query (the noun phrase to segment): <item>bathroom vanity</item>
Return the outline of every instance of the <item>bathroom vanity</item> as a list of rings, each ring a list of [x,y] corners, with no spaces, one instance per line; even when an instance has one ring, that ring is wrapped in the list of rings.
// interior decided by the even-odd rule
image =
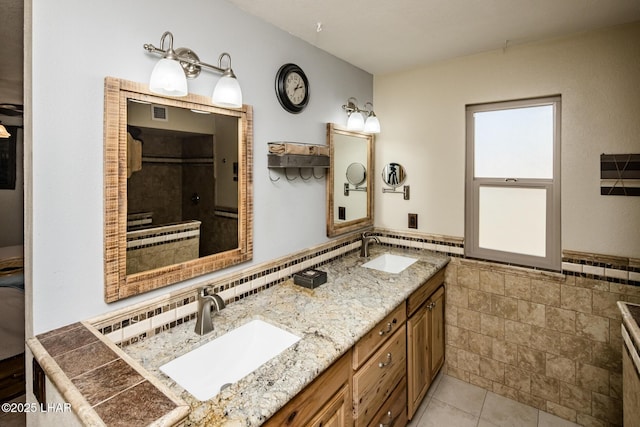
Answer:
[[[372,245],[370,259],[360,258],[357,250],[318,267],[328,273],[328,282],[312,290],[294,284],[291,279],[230,304],[213,318],[214,331],[202,336],[194,333],[194,319],[120,348],[110,343],[87,323],[77,326],[87,328],[121,360],[131,366],[144,381],[169,397],[177,406],[174,412],[189,410],[183,425],[298,425],[310,423],[344,425],[394,424],[405,425],[407,418],[407,395],[415,396],[407,389],[408,379],[415,377],[417,370],[427,375],[418,382],[425,388],[441,363],[441,346],[433,342],[434,336],[444,340],[436,315],[419,322],[420,326],[407,328],[407,321],[426,310],[431,316],[434,301],[438,300],[448,257],[439,253]],[[300,340],[238,381],[224,386],[211,398],[200,401],[161,371],[161,366],[257,319],[299,336]],[[389,273],[362,266],[385,252],[418,260],[398,273]],[[77,387],[78,379],[68,379],[69,373],[58,368],[55,373],[56,386],[68,394]],[[45,347],[35,354],[48,376],[58,363]],[[75,412],[84,415],[97,414],[84,398],[71,401]],[[203,371],[219,362],[212,360],[200,367]],[[406,352],[412,341],[420,348]],[[40,343],[31,342],[29,347],[38,348]],[[425,359],[430,361],[428,366],[420,366]],[[74,365],[85,363],[75,358]],[[63,328],[55,333],[66,334]],[[420,396],[412,402],[419,404]],[[428,348],[428,355],[420,353]]]

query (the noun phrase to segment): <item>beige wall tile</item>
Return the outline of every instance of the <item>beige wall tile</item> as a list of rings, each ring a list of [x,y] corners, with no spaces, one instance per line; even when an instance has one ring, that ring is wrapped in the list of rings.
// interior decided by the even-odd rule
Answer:
[[[576,421],[579,425],[586,427],[608,427],[608,423],[602,420],[598,420],[590,415],[582,413],[578,413]]]
[[[480,290],[487,292],[496,294],[501,295],[505,295],[505,278],[503,273],[485,270],[480,270],[479,280]]]
[[[575,422],[577,417],[577,410],[573,409],[563,406],[551,401],[547,401],[546,412],[550,413],[566,420],[573,422]]]
[[[592,309],[592,290],[573,286],[561,285],[561,307],[567,309],[573,310],[586,313],[591,313]]]
[[[533,372],[533,373],[544,374],[546,370],[545,366],[546,360],[544,352],[528,348],[523,346],[518,346],[518,367]]]
[[[542,398],[520,391],[518,393],[518,401],[520,402],[541,410],[546,410],[546,400]]]
[[[465,349],[469,349],[469,331],[465,329],[460,328],[450,325],[445,325],[446,330],[447,344],[454,347]]]
[[[582,363],[577,363],[577,373],[576,384],[584,389],[605,394],[609,394],[610,382],[610,372],[605,369],[588,364]]]
[[[457,267],[457,281],[458,285],[466,287],[470,289],[479,289],[479,278],[480,272],[478,269],[467,266],[461,266],[463,265]]]
[[[523,345],[529,345],[531,338],[531,325],[525,324],[524,323],[507,320],[505,320],[505,341],[511,342]]]
[[[561,354],[560,347],[560,332],[549,329],[532,326],[531,329],[531,337],[529,346],[535,349],[549,353],[559,355]]]
[[[597,418],[606,420],[616,425],[622,425],[623,418],[622,401],[599,393],[593,392],[592,395],[592,415]]]
[[[469,372],[464,370],[460,368],[448,366],[447,373],[449,375],[455,378],[459,379],[463,381],[469,382]]]
[[[515,275],[505,274],[505,294],[506,296],[524,300],[531,300],[531,278],[523,276]]]
[[[576,410],[580,413],[584,413],[591,414],[591,392],[575,385],[560,382],[560,404],[562,405]]]
[[[617,306],[617,301],[624,299],[621,294],[616,294],[597,290],[593,292],[593,314],[599,315],[613,319],[620,320],[621,316],[620,312]]]
[[[482,313],[480,317],[481,325],[481,333],[485,335],[500,339],[504,339],[505,333],[504,323],[504,319],[491,315]]]
[[[592,356],[592,343],[588,339],[566,334],[560,334],[560,355],[579,362],[590,363]]]
[[[518,320],[521,322],[541,327],[545,327],[546,321],[545,306],[541,304],[526,301],[518,300]]]
[[[475,374],[469,374],[469,382],[474,385],[481,387],[487,390],[492,390],[493,386],[493,382],[491,380],[487,379]]]
[[[452,260],[447,266],[445,270],[445,283],[448,285],[458,285],[457,276],[458,269],[457,260]]]
[[[531,301],[547,305],[559,307],[560,305],[560,283],[536,279],[532,279],[531,284]]]
[[[518,320],[518,300],[515,298],[508,297],[492,294],[491,297],[491,314],[500,317],[512,320]]]
[[[548,401],[559,402],[559,381],[554,378],[550,378],[544,375],[532,374],[531,377],[531,394],[538,397],[542,398]]]
[[[622,385],[623,379],[622,381],[623,375],[620,373],[615,373],[611,372],[609,382],[610,383],[609,396],[618,399],[622,399]],[[602,394],[607,394],[606,392]]]
[[[612,346],[607,343],[593,342],[593,365],[606,369],[613,372],[622,372],[622,350],[621,346]]]
[[[447,304],[454,306],[465,308],[468,308],[469,302],[469,289],[461,286],[452,285],[447,287],[447,294],[446,296],[447,300]]]
[[[492,338],[489,336],[473,332],[468,332],[468,349],[472,352],[480,355],[486,357],[492,357]]]
[[[575,286],[586,288],[594,290],[609,291],[609,286],[608,282],[590,278],[578,276],[576,276],[575,282]]]
[[[468,308],[471,310],[478,311],[486,313],[491,313],[491,294],[485,292],[474,290],[468,290]]]
[[[457,326],[457,307],[449,304],[448,299],[446,303],[445,314],[445,323],[446,325],[450,325]]]
[[[518,390],[509,387],[501,383],[495,382],[493,384],[493,392],[497,394],[516,401],[518,400]]]
[[[477,332],[481,332],[480,325],[480,312],[473,311],[466,309],[462,308],[458,308],[458,327],[462,328]]]
[[[462,349],[458,351],[458,368],[466,371],[470,373],[480,374],[480,355],[476,354]],[[464,381],[468,382],[468,378]]]
[[[576,362],[567,358],[547,353],[546,356],[546,376],[570,383],[575,384],[576,380]]]
[[[575,322],[576,312],[572,310],[568,310],[555,307],[547,306],[546,309],[546,327],[558,331],[568,333],[575,333]]]
[[[504,383],[504,375],[505,371],[504,367],[504,363],[485,357],[480,357],[480,376],[487,379],[498,382]]]
[[[523,369],[507,364],[505,367],[505,384],[510,387],[526,393],[530,393],[531,389],[531,373]]]
[[[493,338],[492,341],[492,358],[501,362],[511,365],[517,365],[517,358],[518,348],[517,344],[504,340]]]
[[[603,342],[609,342],[609,320],[608,318],[582,313],[577,313],[575,325],[576,325],[576,335],[588,338],[594,341]]]

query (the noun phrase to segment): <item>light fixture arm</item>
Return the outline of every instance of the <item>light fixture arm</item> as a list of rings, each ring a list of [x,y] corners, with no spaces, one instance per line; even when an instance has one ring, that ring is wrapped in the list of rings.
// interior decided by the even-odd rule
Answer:
[[[201,67],[226,75],[233,75],[231,68],[231,55],[225,52],[220,55],[217,66],[200,61],[197,55],[191,49],[185,48],[181,48],[173,49],[173,34],[167,30],[161,37],[161,45],[159,49],[152,44],[144,44],[143,48],[151,53],[162,55],[165,58],[174,59],[180,62],[188,78],[194,78],[198,76]],[[222,60],[225,56],[228,58],[229,65],[226,69],[222,67]],[[165,51],[164,47],[164,41],[167,36],[170,36],[169,48]]]

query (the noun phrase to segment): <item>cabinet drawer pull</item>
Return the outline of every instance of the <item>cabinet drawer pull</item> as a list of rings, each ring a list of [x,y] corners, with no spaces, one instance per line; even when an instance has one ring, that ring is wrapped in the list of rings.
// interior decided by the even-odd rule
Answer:
[[[394,318],[392,322],[389,322],[388,321],[386,330],[381,330],[379,331],[379,335],[382,336],[392,331],[393,325],[393,324],[397,323],[397,319]]]
[[[381,423],[380,422],[379,427],[391,427],[393,424],[393,418],[391,410],[389,412],[388,410],[387,416],[389,419],[389,423],[387,424]]]
[[[384,362],[379,362],[379,367],[382,368],[383,368],[391,363],[392,359],[392,355],[391,353],[387,353],[387,360]]]

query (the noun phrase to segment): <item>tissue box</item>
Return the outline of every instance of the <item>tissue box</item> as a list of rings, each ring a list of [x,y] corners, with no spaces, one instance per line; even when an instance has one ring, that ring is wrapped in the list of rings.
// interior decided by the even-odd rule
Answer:
[[[313,289],[327,282],[327,273],[323,271],[310,269],[304,271],[293,274],[294,283],[298,285],[303,286],[310,289]]]

